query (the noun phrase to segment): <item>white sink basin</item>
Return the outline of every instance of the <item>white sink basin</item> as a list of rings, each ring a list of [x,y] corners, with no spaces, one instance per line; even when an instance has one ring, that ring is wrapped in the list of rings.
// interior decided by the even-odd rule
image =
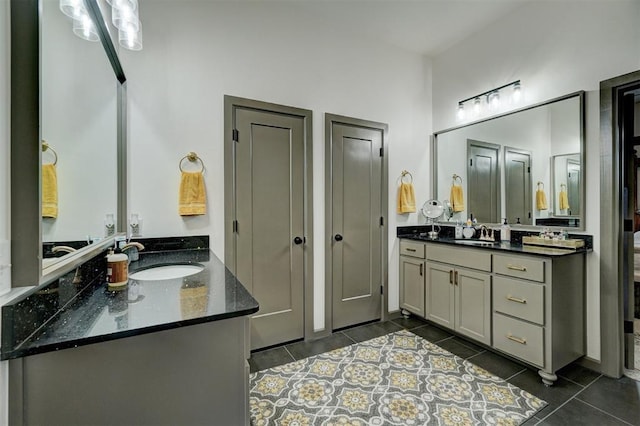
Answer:
[[[181,278],[196,274],[204,269],[203,265],[191,264],[179,264],[175,265],[162,265],[138,271],[129,275],[129,278],[140,281],[155,281]]]

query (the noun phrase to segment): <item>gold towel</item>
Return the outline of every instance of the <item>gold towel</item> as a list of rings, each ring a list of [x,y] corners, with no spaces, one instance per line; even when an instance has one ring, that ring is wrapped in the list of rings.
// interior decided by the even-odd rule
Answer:
[[[409,213],[416,212],[416,207],[414,189],[412,183],[406,183],[402,182],[399,188],[398,193],[398,198],[397,213]]]
[[[182,216],[197,215],[202,215],[206,214],[206,196],[203,176],[201,172],[181,172],[181,178],[179,198],[179,213]]]
[[[547,210],[547,204],[546,195],[543,189],[538,189],[536,192],[536,206],[538,210]]]
[[[465,208],[462,187],[459,185],[453,184],[450,191],[450,202],[454,213],[464,211]]]
[[[568,210],[570,207],[568,201],[567,191],[561,190],[559,194],[559,206],[560,210]]]
[[[58,212],[58,199],[57,176],[55,164],[42,164],[42,217],[47,218],[57,218]]]

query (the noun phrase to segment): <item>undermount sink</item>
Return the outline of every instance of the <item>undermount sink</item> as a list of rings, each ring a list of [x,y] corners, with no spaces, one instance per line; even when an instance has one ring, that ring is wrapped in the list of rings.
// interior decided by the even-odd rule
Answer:
[[[473,240],[455,240],[455,243],[458,244],[468,245],[483,246],[492,247],[500,243],[496,241]]]
[[[140,281],[157,281],[181,278],[196,274],[203,270],[204,266],[197,264],[173,264],[169,265],[160,265],[137,271],[129,275],[129,278]]]

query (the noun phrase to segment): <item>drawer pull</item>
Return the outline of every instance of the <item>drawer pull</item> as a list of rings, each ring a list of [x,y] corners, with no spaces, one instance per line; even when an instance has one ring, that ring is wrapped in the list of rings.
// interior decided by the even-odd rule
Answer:
[[[455,271],[454,276],[454,281],[455,285],[458,285],[458,271]]]
[[[527,271],[527,268],[523,266],[508,264],[507,267],[508,269],[520,271],[525,272]]]
[[[510,340],[514,341],[523,345],[526,345],[526,339],[522,339],[511,335],[512,334],[509,334],[505,336]]]
[[[453,284],[453,270],[450,270],[449,273],[449,280],[450,284]]]
[[[406,248],[405,250],[411,252],[415,252],[418,250],[410,248]]]
[[[420,266],[419,271],[419,275],[422,276],[423,276],[423,263],[421,263]]]
[[[527,302],[526,299],[522,299],[514,297],[510,295],[509,295],[505,298],[508,300],[519,303],[524,304],[528,303]]]

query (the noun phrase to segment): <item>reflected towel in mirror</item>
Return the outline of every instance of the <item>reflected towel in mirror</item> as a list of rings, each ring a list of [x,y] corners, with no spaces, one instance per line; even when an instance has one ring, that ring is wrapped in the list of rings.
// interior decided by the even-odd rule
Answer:
[[[398,198],[397,213],[409,213],[416,212],[416,207],[414,189],[412,184],[408,183],[402,182],[398,190]]]
[[[58,212],[58,199],[57,176],[56,168],[55,164],[44,164],[42,167],[42,218],[57,218]]]
[[[463,191],[461,185],[453,184],[450,191],[450,202],[454,213],[464,211],[465,207],[464,204]]]
[[[567,193],[565,190],[561,190],[559,194],[559,209],[562,210],[568,210],[570,207],[568,202],[568,198]]]
[[[206,196],[204,180],[203,176],[201,172],[181,172],[181,178],[179,198],[179,213],[181,216],[200,215],[206,214]]]

